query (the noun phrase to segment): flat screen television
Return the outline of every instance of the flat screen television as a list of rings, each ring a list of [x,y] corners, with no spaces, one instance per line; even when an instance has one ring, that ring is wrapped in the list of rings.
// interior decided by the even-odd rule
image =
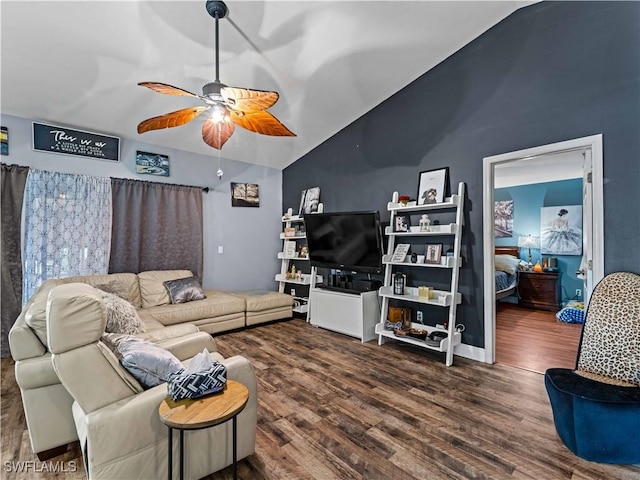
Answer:
[[[382,230],[378,211],[365,211],[363,212],[349,212],[317,213],[305,215],[304,219],[310,263],[314,267],[345,270],[363,273],[382,273]]]

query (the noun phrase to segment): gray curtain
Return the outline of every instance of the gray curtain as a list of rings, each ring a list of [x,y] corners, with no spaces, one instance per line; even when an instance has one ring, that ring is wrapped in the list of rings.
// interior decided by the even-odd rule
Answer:
[[[150,270],[179,269],[189,269],[202,281],[203,255],[203,215],[202,188],[126,179],[112,178],[113,212],[111,251],[109,273],[126,272],[137,273]]]
[[[29,168],[21,166],[1,164],[1,213],[0,217],[1,245],[1,299],[0,310],[1,322],[0,326],[1,340],[1,354],[2,358],[10,356],[8,341],[8,333],[21,311],[22,283],[21,227],[23,196]]]

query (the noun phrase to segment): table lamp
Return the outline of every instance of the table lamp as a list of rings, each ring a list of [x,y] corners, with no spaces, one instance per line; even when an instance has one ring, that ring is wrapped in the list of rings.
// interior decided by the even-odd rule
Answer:
[[[531,235],[526,236],[520,236],[518,239],[518,247],[524,248],[528,248],[528,268],[530,269],[533,267],[531,249],[534,248],[540,248],[540,241],[539,237],[535,237]]]

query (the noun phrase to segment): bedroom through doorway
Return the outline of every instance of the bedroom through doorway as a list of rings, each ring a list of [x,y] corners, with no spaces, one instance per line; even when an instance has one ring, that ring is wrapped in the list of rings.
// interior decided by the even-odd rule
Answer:
[[[485,360],[489,363],[497,362],[541,373],[552,367],[574,368],[582,324],[559,320],[555,315],[570,302],[581,300],[587,305],[592,286],[601,278],[603,269],[602,220],[602,135],[580,139],[484,158],[484,176],[485,192],[483,210],[484,221],[485,295]],[[554,215],[562,211],[562,205],[572,205],[585,211],[581,220],[582,242],[572,254],[558,255],[557,269],[543,272],[532,272],[531,265],[546,263],[540,244],[545,235],[544,208],[552,207]],[[497,258],[506,250],[519,259],[525,271],[515,275],[514,283],[506,287],[498,287],[493,277],[503,259]],[[505,232],[495,229],[495,203],[503,200],[512,200],[510,204],[513,224],[508,226]],[[523,245],[523,238],[531,236],[534,240],[531,249]],[[496,295],[499,288],[506,288],[504,293]]]

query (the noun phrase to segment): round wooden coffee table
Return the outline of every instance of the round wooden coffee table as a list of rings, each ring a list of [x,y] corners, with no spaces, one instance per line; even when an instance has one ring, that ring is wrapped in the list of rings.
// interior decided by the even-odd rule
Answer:
[[[247,403],[249,395],[248,388],[241,383],[233,380],[228,380],[225,389],[221,392],[196,399],[189,399],[174,401],[169,396],[160,404],[159,415],[162,422],[167,426],[169,431],[168,444],[168,479],[172,480],[173,434],[173,428],[180,431],[180,479],[184,479],[184,430],[195,430],[207,428],[221,424],[231,419],[233,435],[233,478],[237,480],[237,415],[243,410]]]

